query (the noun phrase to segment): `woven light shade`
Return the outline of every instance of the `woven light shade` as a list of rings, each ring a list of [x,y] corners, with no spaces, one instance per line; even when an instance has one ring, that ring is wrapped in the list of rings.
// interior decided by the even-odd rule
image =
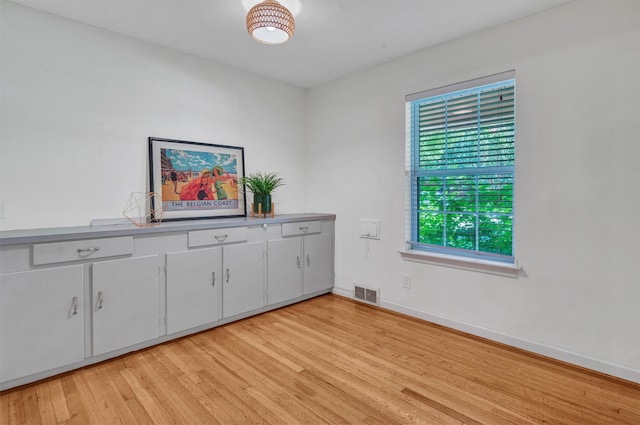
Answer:
[[[269,44],[282,44],[289,40],[293,35],[295,28],[295,21],[293,16],[290,11],[275,0],[267,0],[250,8],[246,19],[247,29],[250,35],[256,40],[262,43]]]

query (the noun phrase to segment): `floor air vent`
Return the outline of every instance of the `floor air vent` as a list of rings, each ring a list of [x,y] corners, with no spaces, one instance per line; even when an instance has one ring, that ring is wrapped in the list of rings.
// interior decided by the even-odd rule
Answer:
[[[379,290],[375,289],[368,288],[360,285],[354,285],[354,298],[361,301],[371,304],[375,305],[379,305]]]

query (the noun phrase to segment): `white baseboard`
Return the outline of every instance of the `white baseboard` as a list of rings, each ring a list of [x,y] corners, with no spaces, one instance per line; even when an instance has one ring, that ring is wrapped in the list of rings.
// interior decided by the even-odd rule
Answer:
[[[504,334],[474,325],[446,318],[421,310],[380,299],[380,307],[433,323],[481,337],[527,351],[545,356],[633,382],[640,383],[640,370],[634,369],[581,355],[559,348],[550,346]],[[353,299],[352,291],[334,287],[333,292],[338,295]]]

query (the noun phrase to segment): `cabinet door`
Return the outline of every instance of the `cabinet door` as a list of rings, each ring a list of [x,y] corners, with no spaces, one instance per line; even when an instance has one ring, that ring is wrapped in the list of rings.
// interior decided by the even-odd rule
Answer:
[[[250,311],[264,306],[264,242],[256,242],[247,244],[228,246],[223,247],[223,314],[225,318]]]
[[[304,250],[305,254],[304,263],[304,294],[308,294],[333,287],[333,234],[319,234],[317,235],[304,236]]]
[[[281,240],[272,240],[268,241],[267,254],[267,298],[268,304],[273,304],[302,296],[302,265],[303,261],[302,252],[302,237],[295,237]]]
[[[219,307],[222,279],[220,271],[221,248],[213,248],[200,250],[166,254],[167,276],[167,333],[173,333],[216,321],[220,318]]]
[[[12,273],[0,275],[0,381],[7,381],[84,360],[83,265]]]
[[[93,330],[93,354],[97,355],[159,337],[159,288],[158,255],[102,262],[92,264]]]

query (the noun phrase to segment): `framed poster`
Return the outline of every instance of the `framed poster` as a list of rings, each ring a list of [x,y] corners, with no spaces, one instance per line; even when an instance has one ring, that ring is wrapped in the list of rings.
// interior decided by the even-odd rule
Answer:
[[[239,187],[238,182],[244,175],[244,148],[238,147],[149,137],[149,161],[150,189],[159,196],[163,213],[162,221],[174,220],[235,217],[246,216],[246,202],[243,191]],[[152,205],[152,211],[157,210],[158,205]]]

